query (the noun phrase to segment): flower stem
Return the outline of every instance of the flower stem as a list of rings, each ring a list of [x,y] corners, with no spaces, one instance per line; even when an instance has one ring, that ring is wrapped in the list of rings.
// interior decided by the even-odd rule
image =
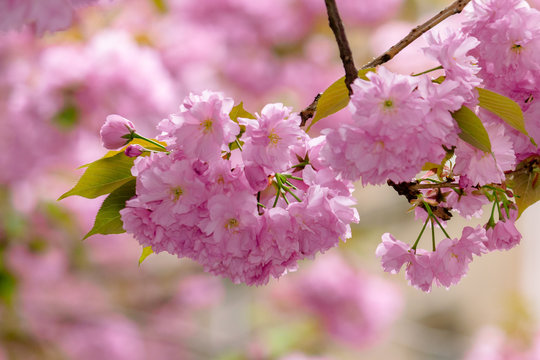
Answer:
[[[151,139],[145,137],[136,133],[133,133],[132,137],[135,139],[136,138],[146,141],[154,145],[159,148],[163,149],[163,150],[168,152],[167,148],[155,141]]]
[[[436,251],[435,234],[435,232],[433,220],[431,217],[431,224],[432,240],[432,247],[433,251]]]
[[[443,67],[442,66],[438,66],[430,69],[417,74],[413,74],[412,76],[418,76],[426,74],[434,71],[443,69]]]
[[[436,221],[436,222],[439,226],[441,230],[444,234],[446,237],[451,239],[450,235],[448,234],[438,219],[433,213],[430,206],[427,202],[423,202],[424,205],[428,213],[429,217],[430,217]]]
[[[428,217],[424,223],[423,227],[422,227],[421,231],[412,247],[411,248],[412,250],[416,250],[418,244],[424,232],[428,222],[430,219],[429,215]]]

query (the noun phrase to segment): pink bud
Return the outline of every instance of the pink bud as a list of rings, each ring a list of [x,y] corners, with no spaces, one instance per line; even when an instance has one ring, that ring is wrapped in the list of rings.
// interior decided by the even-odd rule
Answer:
[[[127,144],[133,139],[132,135],[135,131],[135,128],[132,122],[118,115],[112,115],[107,116],[105,124],[102,127],[100,131],[101,140],[104,147],[112,150],[117,149]]]
[[[141,145],[137,144],[132,144],[127,147],[125,151],[125,155],[129,157],[137,157],[140,155],[144,152],[144,148]]]

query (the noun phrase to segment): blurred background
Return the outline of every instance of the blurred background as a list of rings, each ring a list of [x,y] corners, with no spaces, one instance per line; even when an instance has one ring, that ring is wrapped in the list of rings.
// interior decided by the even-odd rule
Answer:
[[[267,360],[395,359],[540,360],[539,316],[540,292],[537,276],[540,270],[537,222],[540,207],[531,206],[517,223],[525,235],[521,246],[506,253],[493,253],[473,261],[468,276],[450,290],[436,288],[428,295],[408,286],[402,274],[393,276],[383,272],[373,252],[386,231],[411,244],[422,227],[408,211],[409,204],[388,187],[357,188],[356,194],[361,221],[353,227],[353,238],[314,260],[301,263],[299,270],[259,288],[235,284],[204,273],[196,263],[164,254],[152,255],[139,267],[140,245],[127,235],[94,236],[81,240],[91,226],[102,199],[91,200],[73,197],[57,202],[83,172],[76,167],[103,156],[98,134],[107,114],[116,113],[132,120],[145,136],[156,136],[155,124],[175,111],[188,92],[206,89],[222,91],[253,113],[269,102],[282,102],[298,111],[309,105],[315,96],[343,74],[333,36],[328,27],[323,0],[105,0],[97,5],[79,9],[71,29],[38,37],[28,30],[0,34],[0,276],[0,359],[106,359]],[[358,67],[385,50],[415,26],[448,5],[451,1],[419,0],[338,0]],[[409,74],[439,65],[423,57],[421,38],[387,65],[394,71]],[[349,121],[346,109],[316,124],[312,133]],[[451,222],[450,233],[458,234],[463,223]],[[444,23],[448,27],[460,26],[458,15]]]

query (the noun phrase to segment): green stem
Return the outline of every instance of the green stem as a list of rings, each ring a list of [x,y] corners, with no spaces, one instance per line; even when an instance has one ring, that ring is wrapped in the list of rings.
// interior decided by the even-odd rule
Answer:
[[[235,140],[235,142],[237,145],[240,151],[243,151],[243,149],[237,137]]]
[[[433,213],[429,204],[425,202],[423,202],[424,206],[426,209],[428,213],[429,217],[433,218],[439,226],[441,230],[444,234],[446,237],[451,239],[450,235],[448,234],[438,219]]]
[[[498,212],[499,220],[503,220],[503,218],[501,210],[499,204],[499,200],[496,192],[493,193],[493,194],[495,198],[495,203],[497,204],[497,208]]]
[[[136,133],[133,133],[132,135],[133,139],[137,138],[148,142],[168,152],[168,150],[164,146],[153,140],[145,137]]]
[[[285,175],[286,177],[292,179],[296,180],[303,181],[303,178],[297,177],[290,175]]]
[[[431,217],[431,224],[432,240],[432,247],[433,251],[436,251],[435,234],[435,232],[433,220]]]
[[[412,250],[416,250],[418,244],[424,232],[428,222],[430,218],[429,215],[425,222],[421,230],[421,231],[412,247],[411,248]]]
[[[417,74],[413,74],[412,76],[418,76],[429,73],[434,71],[443,69],[443,67],[442,66],[438,66],[433,68]]]

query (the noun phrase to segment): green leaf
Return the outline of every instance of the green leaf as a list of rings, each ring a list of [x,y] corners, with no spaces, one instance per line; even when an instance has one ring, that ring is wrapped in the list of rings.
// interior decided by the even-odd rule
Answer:
[[[479,118],[472,110],[464,106],[459,110],[451,114],[458,124],[461,130],[459,137],[466,142],[482,151],[491,153],[491,143],[487,131]]]
[[[349,94],[345,84],[345,77],[342,77],[329,86],[322,94],[318,101],[315,115],[307,130],[307,131],[317,122],[321,119],[333,114],[347,106],[349,102]],[[358,76],[363,79],[367,80],[366,74],[369,72],[374,72],[375,68],[370,68],[366,69],[363,69],[358,72]]]
[[[433,83],[442,84],[446,79],[446,77],[444,76],[440,76],[432,80]]]
[[[132,179],[112,192],[110,194],[103,202],[96,216],[93,228],[84,236],[83,240],[95,234],[101,234],[105,235],[110,234],[119,234],[125,232],[123,228],[123,223],[121,219],[120,212],[125,206],[126,201],[132,198],[135,194],[136,180]]]
[[[509,125],[515,129],[528,136],[527,129],[526,131],[524,118],[522,110],[518,104],[510,98],[489,90],[478,88],[479,98],[479,106],[491,112],[499,117]]]
[[[538,167],[533,167],[533,171],[530,171],[531,164],[531,160],[525,160],[517,166],[516,170],[512,173],[510,184],[514,193],[516,204],[518,208],[518,217],[530,206],[540,200],[540,181],[538,172],[534,170]]]
[[[127,157],[122,151],[113,156],[103,158],[92,163],[87,166],[86,170],[77,183],[74,188],[62,195],[58,200],[60,200],[70,196],[77,195],[87,198],[95,198],[101,195],[108,194],[134,178],[131,173],[131,169],[135,158]]]
[[[255,119],[256,117],[247,111],[243,108],[243,102],[240,102],[238,105],[234,106],[229,114],[231,120],[238,123],[238,118],[244,118]]]
[[[152,250],[151,246],[145,246],[147,247],[143,247],[142,253],[139,259],[139,265],[141,265],[144,260],[150,255],[153,253],[153,248]]]
[[[113,150],[109,151],[100,159],[90,163],[79,166],[77,169],[85,168],[94,163],[102,159],[112,157],[120,153],[124,153],[126,149],[129,145],[138,144],[142,146],[146,149],[160,152],[163,150],[156,146],[142,139],[135,138],[126,145],[119,150]],[[150,139],[157,142],[166,147],[167,145],[165,142],[156,140],[157,139]],[[139,156],[147,156],[147,153],[144,153]]]

